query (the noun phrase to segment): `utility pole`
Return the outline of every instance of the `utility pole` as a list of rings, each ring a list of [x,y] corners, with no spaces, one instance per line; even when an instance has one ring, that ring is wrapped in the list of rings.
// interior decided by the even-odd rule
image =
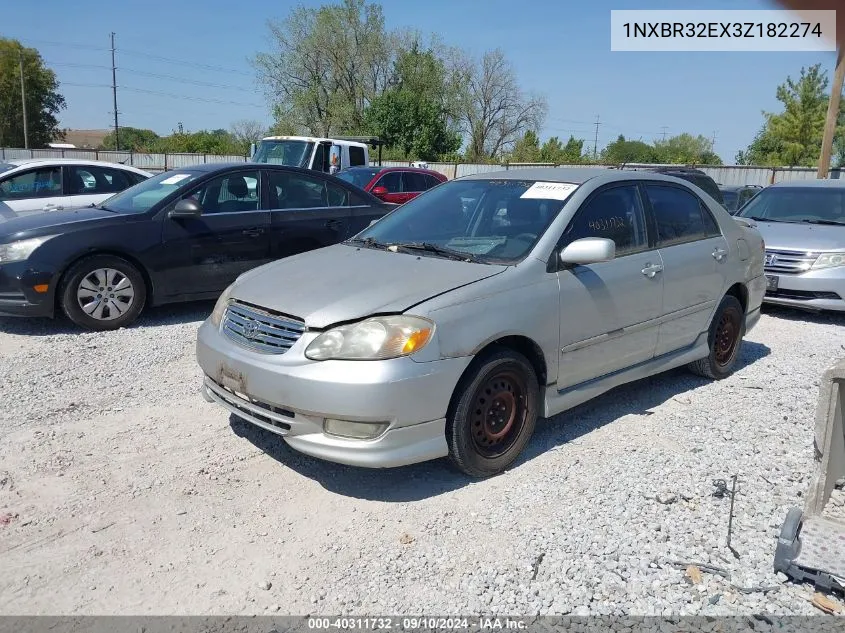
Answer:
[[[22,113],[23,117],[24,145],[25,149],[29,149],[28,134],[28,120],[26,108],[26,96],[24,72],[23,57],[22,48],[19,52],[20,82],[21,86]]]
[[[111,48],[112,70],[112,75],[113,81],[112,85],[113,95],[114,121],[115,145],[116,150],[120,150],[118,116],[117,97],[116,72],[115,58],[114,31],[111,34]]]
[[[845,77],[845,47],[840,47],[838,51],[836,67],[834,75],[825,126],[817,175],[817,179],[824,179],[828,176],[830,165],[833,141],[838,120],[842,88]]]
[[[713,147],[715,147],[717,131],[714,131],[712,136],[711,145],[711,151]]]
[[[599,131],[600,121],[600,117],[597,115],[595,124],[596,128],[594,146],[594,161],[597,160],[597,146]]]
[[[661,126],[662,132],[662,139],[665,143],[666,138],[668,126]]]

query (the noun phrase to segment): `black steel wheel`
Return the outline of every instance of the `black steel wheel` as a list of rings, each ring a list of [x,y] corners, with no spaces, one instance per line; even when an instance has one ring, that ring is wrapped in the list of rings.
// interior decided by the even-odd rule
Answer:
[[[708,356],[690,364],[689,367],[692,372],[707,378],[718,380],[725,378],[733,373],[741,346],[744,333],[744,311],[738,299],[732,295],[726,295],[722,300],[714,315],[708,336],[709,348]]]

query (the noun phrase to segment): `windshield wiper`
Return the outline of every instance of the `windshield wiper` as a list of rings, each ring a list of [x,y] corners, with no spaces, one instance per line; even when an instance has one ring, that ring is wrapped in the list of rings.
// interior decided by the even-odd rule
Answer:
[[[802,223],[806,223],[822,225],[837,225],[841,226],[845,225],[845,222],[841,221],[820,219],[806,219],[801,221]]]
[[[735,217],[765,222],[784,222],[782,221],[769,218],[765,218],[757,216],[745,216],[737,215]]]
[[[353,238],[346,241],[347,244],[356,244],[365,246],[371,248],[380,249],[384,250],[388,248],[388,244],[383,243],[371,237],[365,238]]]
[[[451,259],[476,263],[484,263],[476,255],[469,253],[441,246],[428,242],[410,242],[408,243],[397,243],[391,246],[408,250],[414,250],[431,252],[435,254],[447,257]]]

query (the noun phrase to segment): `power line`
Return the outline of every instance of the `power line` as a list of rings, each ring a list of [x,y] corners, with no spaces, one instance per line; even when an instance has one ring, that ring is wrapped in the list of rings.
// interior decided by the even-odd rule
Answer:
[[[237,105],[241,106],[250,107],[263,108],[266,106],[255,104],[222,100],[194,97],[189,96],[142,89],[125,86],[120,86],[122,89],[134,92],[150,94],[167,97],[194,101],[211,103]]]
[[[171,58],[125,49],[121,49],[122,53],[156,60],[164,62],[209,70],[213,71],[243,74],[245,71],[219,66],[192,62]]]
[[[211,82],[207,82],[168,75],[143,71],[127,68],[120,68],[125,72],[153,78],[165,79],[205,87],[210,87],[234,90],[255,94],[256,90],[245,88],[240,86],[236,86]]]

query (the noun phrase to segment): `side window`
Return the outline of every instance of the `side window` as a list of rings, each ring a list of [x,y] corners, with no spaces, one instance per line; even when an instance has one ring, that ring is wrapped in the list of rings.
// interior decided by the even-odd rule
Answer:
[[[432,188],[442,183],[435,177],[427,174],[423,176],[426,178],[427,188]]]
[[[700,202],[700,211],[703,222],[705,237],[709,238],[721,235],[721,231],[715,219],[712,214],[703,202]]]
[[[0,183],[0,200],[11,200],[62,196],[61,173],[61,167],[37,169],[13,176]]]
[[[661,185],[647,184],[646,188],[647,194],[653,208],[658,235],[658,248],[703,239],[712,233],[708,230],[702,215],[702,202],[691,192],[675,187]]]
[[[334,206],[347,206],[349,202],[349,197],[345,188],[332,184],[320,178],[313,178],[302,174],[277,171],[269,172],[269,183],[270,209],[292,209],[315,208]]]
[[[406,192],[420,192],[424,191],[428,188],[425,176],[426,175],[415,172],[403,172],[403,190]]]
[[[130,186],[136,184],[143,182],[148,178],[141,174],[137,174],[133,172],[124,172],[126,176],[130,181]]]
[[[226,213],[259,210],[259,171],[243,171],[216,177],[205,183],[187,195],[196,199],[201,205],[204,213]]]
[[[375,187],[385,187],[389,193],[402,193],[402,172],[387,172],[375,185]]]
[[[359,166],[366,165],[365,153],[363,148],[359,147],[349,146],[350,166]]]
[[[598,237],[611,239],[615,242],[617,258],[646,249],[648,245],[644,213],[637,187],[633,184],[603,190],[588,201],[577,213],[565,234],[564,244],[586,237]]]
[[[329,146],[324,144],[319,144],[315,149],[313,165],[314,165],[314,169],[328,173],[329,171]]]
[[[95,166],[69,166],[68,171],[69,182],[65,188],[69,195],[102,194],[120,192],[135,183],[129,178],[127,173],[120,170]]]

